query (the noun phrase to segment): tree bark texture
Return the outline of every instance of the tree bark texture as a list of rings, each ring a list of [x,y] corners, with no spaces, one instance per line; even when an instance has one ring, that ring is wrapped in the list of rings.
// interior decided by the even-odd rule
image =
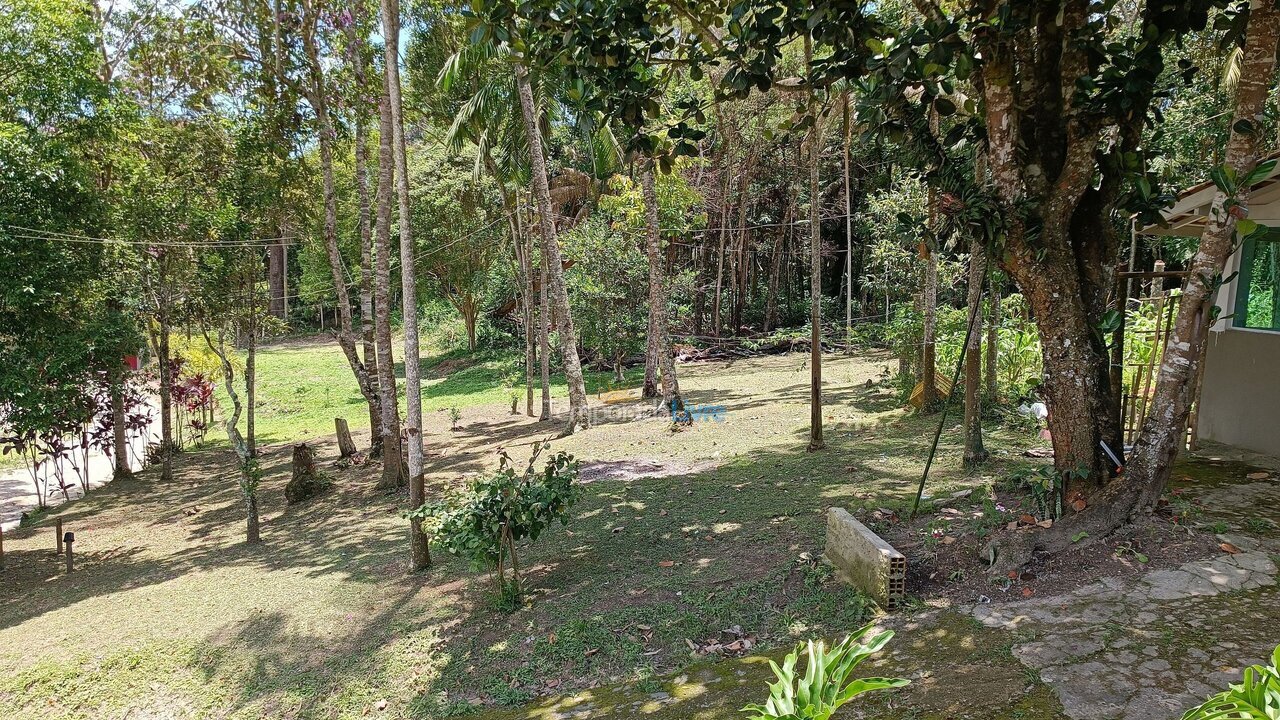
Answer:
[[[377,386],[380,397],[380,412],[379,433],[381,437],[383,472],[377,487],[386,490],[398,488],[405,479],[407,472],[403,466],[397,385],[394,367],[390,313],[390,295],[391,201],[393,181],[392,132],[389,104],[384,87],[379,106],[380,128],[378,205],[376,235],[374,308],[378,381]]]
[[[425,501],[425,494],[420,355],[416,293],[416,274],[409,194],[407,158],[399,68],[400,9],[398,0],[381,0],[384,47],[384,71],[393,133],[396,185],[399,213],[399,220],[406,397],[406,414],[405,433],[408,446],[408,465],[411,509],[418,509]],[[427,537],[423,531],[420,517],[411,517],[409,525],[410,550],[410,572],[424,570],[431,562]],[[474,316],[469,327],[469,341],[474,349]]]
[[[964,443],[963,464],[968,467],[987,461],[988,455],[983,443],[981,418],[982,374],[982,300],[987,261],[984,247],[979,240],[971,242],[968,296],[968,322],[971,328],[968,332],[968,342],[965,352],[964,381]]]
[[[660,235],[660,215],[655,183],[655,164],[652,160],[647,162],[642,172],[642,193],[645,211],[646,229],[646,250],[649,263],[649,345],[656,364],[660,370],[662,401],[668,412],[682,414],[684,409],[679,387],[674,357],[671,348],[667,316],[666,275]]]
[[[548,276],[549,292],[556,316],[570,403],[569,417],[565,431],[571,434],[580,424],[585,426],[588,421],[586,414],[587,402],[585,386],[577,345],[577,336],[570,310],[550,195],[546,162],[528,70],[518,63],[515,69],[516,80],[529,148],[533,189],[537,203],[544,261]]]
[[[808,210],[810,270],[810,322],[811,326],[810,389],[811,421],[808,448],[812,451],[824,448],[823,425],[822,373],[822,251],[820,161],[823,142],[823,123],[818,104],[810,93],[809,108],[813,121],[808,140],[809,206]],[[808,39],[806,39],[806,52],[811,53]]]

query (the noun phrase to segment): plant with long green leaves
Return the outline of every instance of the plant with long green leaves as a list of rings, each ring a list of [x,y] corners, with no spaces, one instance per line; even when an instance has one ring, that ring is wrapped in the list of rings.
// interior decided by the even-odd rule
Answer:
[[[1241,683],[1230,685],[1228,689],[1212,696],[1204,703],[1188,711],[1182,716],[1182,720],[1280,720],[1280,646],[1273,652],[1269,666],[1255,665],[1245,669]]]
[[[769,661],[778,681],[770,684],[770,696],[764,705],[750,704],[742,709],[753,720],[828,720],[841,707],[863,693],[906,686],[910,680],[899,678],[851,678],[853,672],[861,662],[883,648],[895,634],[891,630],[878,633],[865,643],[861,640],[871,632],[872,626],[868,624],[829,649],[823,641],[809,641],[806,646],[800,645],[784,659],[782,666]],[[796,668],[803,648],[807,664],[804,675],[798,677]]]

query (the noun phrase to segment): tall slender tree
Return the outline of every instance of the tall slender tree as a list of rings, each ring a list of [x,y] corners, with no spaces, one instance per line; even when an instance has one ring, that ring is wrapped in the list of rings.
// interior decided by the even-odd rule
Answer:
[[[649,320],[648,325],[649,343],[653,348],[651,354],[660,370],[662,401],[665,408],[674,415],[682,417],[684,406],[679,387],[668,327],[666,275],[663,251],[661,241],[659,203],[655,186],[655,161],[646,159],[641,174],[641,187],[644,207],[646,247],[649,269]]]
[[[563,272],[563,266],[551,197],[538,113],[528,70],[522,62],[517,62],[514,66],[517,89],[528,139],[533,190],[538,208],[538,218],[546,279],[544,285],[548,290],[557,322],[563,364],[569,391],[570,408],[565,433],[571,433],[580,425],[585,426],[588,422],[585,384],[577,346],[577,336],[570,310]],[[548,308],[544,305],[541,312],[548,313]]]
[[[824,139],[822,110],[813,81],[813,37],[806,34],[805,48],[808,95],[807,103],[810,126],[806,142],[809,188],[809,207],[808,211],[810,268],[810,322],[811,326],[810,353],[810,434],[808,448],[812,451],[822,449],[825,445],[823,434],[822,363],[822,257],[820,161]]]
[[[416,509],[425,502],[420,353],[418,329],[417,282],[409,200],[408,170],[399,67],[400,10],[398,0],[381,0],[384,47],[384,66],[386,93],[392,126],[396,194],[398,198],[404,344],[405,350],[406,417],[405,432],[408,449],[408,464],[411,509]],[[409,531],[411,550],[410,571],[418,571],[430,565],[429,545],[419,517],[410,519]]]
[[[390,276],[392,193],[394,171],[392,122],[386,86],[384,82],[379,103],[380,130],[379,134],[377,212],[375,233],[376,241],[374,282],[375,291],[374,306],[378,379],[377,388],[380,395],[380,421],[379,426],[383,455],[383,472],[377,487],[383,489],[394,489],[401,486],[406,474],[402,459],[402,451],[397,384],[394,369],[390,305]]]

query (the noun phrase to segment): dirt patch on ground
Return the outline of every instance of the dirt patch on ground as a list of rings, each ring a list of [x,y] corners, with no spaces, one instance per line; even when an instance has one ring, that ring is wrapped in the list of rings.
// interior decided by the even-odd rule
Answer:
[[[1038,519],[1015,494],[1000,492],[983,502],[965,498],[934,513],[908,521],[873,510],[864,514],[863,520],[880,529],[887,541],[908,557],[908,593],[927,599],[945,599],[955,603],[1001,602],[1068,593],[1100,577],[1136,577],[1154,569],[1176,567],[1189,561],[1222,553],[1213,534],[1183,524],[1167,508],[1144,525],[1124,528],[1107,538],[1094,542],[1082,536],[1079,548],[1056,556],[1039,558],[1017,574],[993,575],[981,554],[994,533],[1026,532],[1027,520]]]
[[[712,471],[718,466],[714,462],[691,463],[667,460],[638,458],[625,460],[587,462],[582,465],[579,475],[580,482],[587,483],[606,481],[630,481],[688,475]]]

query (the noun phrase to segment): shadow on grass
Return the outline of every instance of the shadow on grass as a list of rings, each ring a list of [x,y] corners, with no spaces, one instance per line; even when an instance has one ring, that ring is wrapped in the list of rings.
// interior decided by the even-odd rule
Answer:
[[[446,555],[425,576],[403,576],[403,535],[367,518],[395,511],[399,499],[370,492],[372,471],[336,473],[337,491],[302,505],[286,507],[282,497],[289,447],[264,448],[263,544],[253,547],[242,544],[243,514],[231,453],[209,449],[180,456],[174,483],[160,484],[150,475],[106,488],[59,511],[78,525],[137,527],[136,543],[100,550],[79,574],[58,580],[57,564],[37,556],[16,558],[26,574],[5,577],[0,610],[10,625],[90,598],[124,592],[192,573],[236,566],[329,577],[374,588],[380,600],[373,608],[354,609],[335,641],[318,636],[288,607],[270,606],[212,636],[195,638],[206,650],[190,660],[210,684],[227,687],[228,713],[265,703],[300,718],[358,714],[383,698],[398,713],[431,718],[460,711],[467,705],[516,704],[606,681],[612,677],[660,692],[659,678],[690,667],[689,640],[700,642],[736,625],[765,649],[786,646],[801,636],[841,634],[862,624],[869,610],[865,600],[805,559],[821,554],[826,507],[834,505],[874,507],[910,499],[923,455],[930,419],[907,418],[867,438],[834,431],[824,452],[804,453],[803,440],[741,455],[710,471],[590,483],[567,528],[550,527],[537,544],[521,550],[530,605],[508,616],[490,606],[491,578]],[[545,425],[514,417],[508,422],[491,419],[460,430],[468,450],[431,460],[454,473],[483,467],[488,444],[532,440]],[[690,393],[690,400],[730,404],[732,410],[766,408],[778,401],[737,392]],[[184,548],[157,547],[147,533],[178,527],[189,541]],[[958,433],[944,433],[944,451],[958,452]],[[595,717],[633,715],[629,700],[625,708]],[[961,475],[942,469],[939,482],[955,481]],[[56,581],[57,591],[35,591]]]

